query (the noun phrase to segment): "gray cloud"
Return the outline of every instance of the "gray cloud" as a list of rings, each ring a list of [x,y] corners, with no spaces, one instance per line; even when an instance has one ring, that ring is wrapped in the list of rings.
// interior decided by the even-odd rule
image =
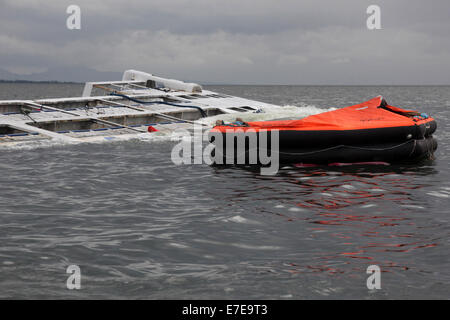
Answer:
[[[15,72],[32,72],[60,67],[65,69],[81,67],[105,71],[120,71],[130,68],[137,68],[160,75],[203,82],[244,83],[322,84],[449,84],[450,58],[450,22],[448,18],[450,5],[448,1],[434,0],[432,6],[422,1],[349,0],[295,1],[243,1],[179,0],[125,1],[121,0],[97,1],[78,0],[72,1],[0,0],[0,68]],[[67,5],[76,3],[82,8],[82,31],[69,31],[65,27]],[[383,30],[370,31],[366,29],[366,7],[373,2],[381,6]],[[59,80],[65,80],[66,71]]]

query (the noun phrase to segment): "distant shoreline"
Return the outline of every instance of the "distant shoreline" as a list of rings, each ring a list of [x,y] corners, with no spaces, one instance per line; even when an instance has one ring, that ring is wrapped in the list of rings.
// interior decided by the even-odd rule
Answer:
[[[63,81],[41,81],[23,80],[0,80],[0,83],[34,83],[53,84],[84,84],[80,82],[75,82],[67,81],[69,82]]]
[[[206,86],[292,86],[315,87],[377,87],[433,87],[450,86],[450,84],[361,84],[357,85],[353,84],[225,84],[207,83],[201,85]],[[50,81],[16,80],[0,80],[0,83],[25,83],[58,84],[79,84],[83,85],[84,82],[60,81],[54,80]]]

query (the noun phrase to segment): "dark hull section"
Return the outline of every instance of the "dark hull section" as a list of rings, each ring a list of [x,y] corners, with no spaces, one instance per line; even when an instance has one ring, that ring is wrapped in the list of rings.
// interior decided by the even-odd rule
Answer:
[[[434,152],[437,148],[437,140],[430,135],[421,139],[410,139],[406,141],[386,142],[373,144],[367,143],[345,144],[323,147],[318,146],[314,147],[305,147],[299,148],[294,145],[280,142],[279,155],[279,163],[291,163],[326,164],[338,162],[378,162],[380,161],[392,163],[405,162],[413,162],[428,158],[432,158]],[[267,150],[270,146],[266,149],[262,150],[258,148],[250,150],[247,143],[244,150],[235,148],[231,154],[226,149],[222,151],[218,150],[214,150],[213,157],[223,160],[215,164],[255,164],[254,162],[250,162],[250,154],[258,154],[257,164],[261,164],[259,156],[261,152],[266,155],[273,157]],[[246,157],[242,157],[243,152]],[[245,163],[241,161],[245,158]],[[241,155],[240,160],[237,158]]]
[[[436,123],[434,120],[420,125],[369,129],[349,130],[335,130],[337,131],[323,130],[306,131],[300,130],[287,130],[279,132],[280,138],[280,148],[297,148],[320,147],[330,147],[340,145],[371,144],[387,143],[393,141],[398,142],[402,142],[414,139],[418,140],[431,135],[436,131]]]
[[[392,163],[399,162],[408,162],[421,160],[425,158],[432,158],[434,152],[437,148],[437,141],[433,137],[429,137],[418,140],[414,139],[401,143],[386,143],[374,145],[341,145],[329,148],[312,150],[308,151],[304,150],[293,150],[281,149],[279,153],[281,163],[315,163],[324,164],[336,162],[376,162],[380,161]]]

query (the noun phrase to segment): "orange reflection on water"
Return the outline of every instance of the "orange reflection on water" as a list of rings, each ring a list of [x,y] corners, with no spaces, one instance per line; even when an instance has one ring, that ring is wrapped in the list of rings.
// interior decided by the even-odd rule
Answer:
[[[418,199],[418,195],[422,196],[421,189],[429,185],[420,181],[413,172],[399,172],[386,168],[380,172],[355,171],[301,170],[299,175],[290,175],[289,182],[298,186],[298,196],[293,204],[304,210],[286,215],[290,222],[301,221],[322,226],[307,228],[311,238],[330,241],[330,248],[346,247],[344,251],[325,252],[319,250],[313,260],[320,260],[322,263],[297,266],[288,272],[296,273],[308,272],[323,272],[331,274],[340,274],[350,270],[346,268],[338,268],[334,266],[338,261],[342,264],[342,259],[349,259],[343,265],[351,266],[352,271],[365,271],[364,265],[375,264],[379,265],[384,273],[394,270],[410,270],[409,266],[394,260],[398,259],[404,261],[404,257],[398,256],[420,249],[438,247],[438,242],[423,236],[415,220],[417,210],[405,209],[406,206],[421,208],[426,206],[426,198]],[[411,242],[397,241],[410,238]],[[362,267],[359,263],[355,266],[355,261],[361,261]],[[369,240],[375,238],[380,241]]]

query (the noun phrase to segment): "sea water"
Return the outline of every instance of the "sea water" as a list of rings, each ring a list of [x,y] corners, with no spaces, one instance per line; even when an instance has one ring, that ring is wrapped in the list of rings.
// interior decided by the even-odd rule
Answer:
[[[0,150],[0,298],[83,298],[165,299],[170,298],[208,299],[212,298],[239,299],[384,298],[449,298],[449,224],[450,192],[449,153],[450,87],[231,86],[209,86],[210,90],[280,105],[281,109],[268,110],[264,113],[243,115],[244,120],[256,120],[297,118],[362,102],[382,94],[390,104],[427,113],[437,119],[438,127],[435,135],[439,144],[435,160],[414,165],[298,168],[285,166],[274,176],[261,176],[259,170],[231,167],[212,167],[204,164],[177,166],[172,163],[170,153],[176,142],[164,136],[91,144],[59,145],[52,144]],[[78,84],[21,84],[1,83],[0,99],[30,99],[81,95],[82,86]],[[366,285],[367,267],[375,264],[381,268],[381,290],[369,290]],[[67,290],[67,271],[69,265],[78,265],[81,271],[81,290]]]

